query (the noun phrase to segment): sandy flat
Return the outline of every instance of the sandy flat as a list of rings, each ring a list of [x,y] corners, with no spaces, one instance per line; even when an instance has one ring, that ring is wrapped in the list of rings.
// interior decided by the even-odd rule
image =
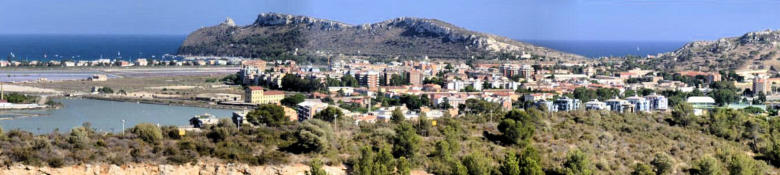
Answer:
[[[52,93],[56,94],[63,93],[60,91],[56,91],[58,90],[40,88],[28,86],[13,85],[5,84],[3,86],[3,90],[6,92],[12,92],[31,93]]]

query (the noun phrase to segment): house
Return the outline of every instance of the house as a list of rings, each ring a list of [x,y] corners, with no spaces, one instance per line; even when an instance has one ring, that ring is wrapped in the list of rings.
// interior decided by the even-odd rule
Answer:
[[[190,124],[194,126],[192,127],[200,128],[206,125],[213,125],[218,123],[219,121],[219,119],[214,116],[210,114],[207,113],[202,115],[196,116],[190,119]]]
[[[610,110],[609,106],[604,102],[601,102],[597,99],[592,99],[594,100],[585,103],[586,110]]]
[[[713,109],[715,106],[715,101],[713,98],[706,96],[693,96],[687,98],[686,103],[690,104],[694,109],[694,115],[698,115],[697,116],[705,114],[707,110]]]
[[[86,79],[89,81],[107,81],[107,75],[103,74],[95,74],[93,75]]]

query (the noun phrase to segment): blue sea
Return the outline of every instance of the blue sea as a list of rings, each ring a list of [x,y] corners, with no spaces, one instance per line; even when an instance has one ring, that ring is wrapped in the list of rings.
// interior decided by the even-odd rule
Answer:
[[[577,54],[592,58],[616,56],[628,56],[626,55],[640,56],[655,55],[659,53],[670,52],[682,47],[688,41],[573,41],[551,40],[521,40],[521,41],[533,44],[539,46],[551,48],[560,51]]]
[[[187,36],[182,35],[0,35],[0,58],[7,58],[11,52],[15,55],[17,60],[40,60],[47,61],[52,59],[61,60],[92,60],[102,58],[116,59],[120,57],[124,60],[129,60],[137,58],[159,58],[166,54],[175,55],[179,46]]]
[[[137,58],[159,58],[166,54],[175,55],[179,46],[187,36],[184,35],[0,35],[0,58],[6,58],[12,51],[18,60],[40,60],[47,61],[52,59],[61,60],[91,60],[103,58],[130,60]],[[590,57],[615,56],[624,56],[628,55],[643,56],[672,51],[682,46],[686,41],[572,41],[550,40],[521,40],[529,43],[562,51]]]

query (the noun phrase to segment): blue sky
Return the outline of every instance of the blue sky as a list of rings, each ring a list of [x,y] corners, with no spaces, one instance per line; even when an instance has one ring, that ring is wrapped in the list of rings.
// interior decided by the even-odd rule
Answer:
[[[251,0],[0,0],[0,34],[161,34],[184,35],[203,26],[216,25],[227,17],[234,18],[239,25],[250,24],[260,12],[274,12],[313,16],[355,24],[371,23],[402,16],[437,18],[473,30],[501,35],[516,39],[547,40],[612,40],[635,41],[639,40],[674,41],[708,40],[730,36],[737,36],[747,32],[769,29],[780,29],[780,1],[776,0],[599,0],[540,0],[536,1],[518,0],[390,0],[386,1],[372,0],[283,0],[273,1]]]

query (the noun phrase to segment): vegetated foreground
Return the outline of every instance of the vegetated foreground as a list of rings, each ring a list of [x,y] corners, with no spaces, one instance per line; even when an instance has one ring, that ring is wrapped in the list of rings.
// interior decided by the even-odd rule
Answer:
[[[414,170],[437,174],[618,174],[641,173],[672,174],[705,174],[715,172],[733,174],[776,174],[779,170],[767,163],[776,165],[780,154],[779,145],[774,142],[775,128],[780,125],[780,120],[748,115],[740,111],[719,109],[706,116],[695,117],[681,105],[671,114],[622,114],[599,111],[582,111],[550,113],[533,109],[527,111],[493,112],[477,106],[466,106],[466,114],[458,118],[446,117],[432,120],[421,117],[419,121],[405,121],[397,115],[387,122],[354,124],[353,120],[322,117],[301,122],[290,122],[279,116],[279,111],[267,106],[249,113],[248,121],[260,127],[243,126],[239,129],[227,119],[200,132],[188,132],[182,136],[177,128],[169,126],[159,128],[151,124],[140,124],[122,133],[95,133],[88,124],[65,133],[54,133],[36,136],[24,131],[14,130],[0,133],[0,157],[5,170],[10,171],[20,163],[33,166],[70,167],[85,164],[112,164],[121,166],[144,164],[157,165],[168,164],[177,165],[219,161],[238,163],[237,167],[258,166],[310,165],[312,175],[321,172],[323,165],[333,174],[333,167],[343,166],[345,171],[352,174],[409,174]],[[164,171],[164,166],[159,166],[155,171]]]

